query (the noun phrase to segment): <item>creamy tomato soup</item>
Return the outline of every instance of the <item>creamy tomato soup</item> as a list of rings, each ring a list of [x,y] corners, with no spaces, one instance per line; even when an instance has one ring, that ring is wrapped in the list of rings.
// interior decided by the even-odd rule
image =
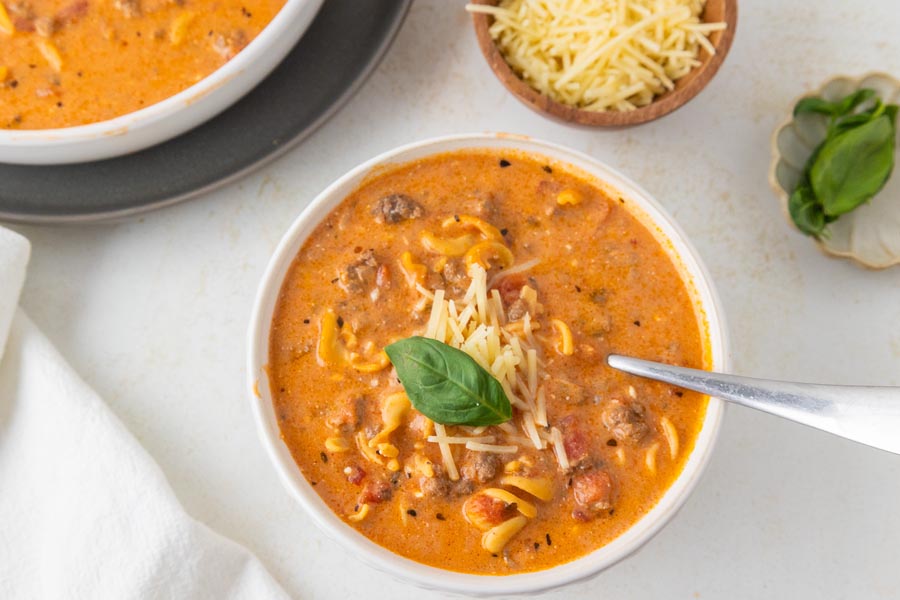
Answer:
[[[73,126],[107,120],[147,107],[175,94],[206,77],[245,47],[270,22],[285,0],[0,0],[0,129],[41,129]]]
[[[621,535],[657,503],[681,471],[693,447],[706,410],[707,397],[613,371],[604,362],[610,352],[698,368],[707,367],[706,338],[688,288],[666,250],[629,210],[628,202],[568,168],[537,156],[507,151],[471,150],[438,155],[374,173],[329,214],[306,241],[283,282],[271,327],[269,381],[282,436],[303,474],[331,509],[362,534],[395,553],[432,566],[469,573],[504,575],[550,568],[585,555]],[[490,415],[495,424],[448,424],[415,409],[443,411],[440,394],[411,388],[393,350],[413,338],[412,349],[428,346],[461,350],[498,383],[509,402],[509,417]],[[445,363],[453,379],[456,360]]]

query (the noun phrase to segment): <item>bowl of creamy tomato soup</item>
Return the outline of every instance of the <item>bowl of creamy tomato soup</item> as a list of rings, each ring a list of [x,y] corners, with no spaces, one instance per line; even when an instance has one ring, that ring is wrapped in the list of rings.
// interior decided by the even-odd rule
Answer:
[[[57,164],[92,161],[127,154],[173,138],[221,112],[258,84],[297,42],[321,6],[322,0],[135,0],[0,0],[0,161],[19,164]]]
[[[249,331],[248,381],[261,440],[286,488],[326,534],[369,565],[421,586],[477,596],[541,591],[591,577],[634,552],[672,518],[694,488],[712,452],[724,409],[720,400],[615,371],[605,364],[611,352],[702,369],[728,369],[727,341],[722,312],[708,274],[681,230],[652,197],[630,180],[588,156],[556,145],[518,136],[481,134],[446,137],[399,147],[353,169],[317,196],[289,228],[268,266],[259,289]]]

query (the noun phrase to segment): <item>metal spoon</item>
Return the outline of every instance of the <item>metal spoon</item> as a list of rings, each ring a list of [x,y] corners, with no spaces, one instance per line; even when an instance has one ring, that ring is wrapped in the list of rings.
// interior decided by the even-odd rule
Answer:
[[[900,387],[888,387],[825,385],[764,380],[679,367],[618,355],[609,355],[607,359],[609,366],[628,373],[668,383],[772,414],[877,448],[900,455]]]

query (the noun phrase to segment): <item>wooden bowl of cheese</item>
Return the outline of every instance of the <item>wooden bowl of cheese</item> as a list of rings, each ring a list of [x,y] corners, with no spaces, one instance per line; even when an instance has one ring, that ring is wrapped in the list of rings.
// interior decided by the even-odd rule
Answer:
[[[621,127],[648,122],[676,110],[698,94],[717,72],[733,42],[737,19],[737,0],[622,0],[617,3],[584,3],[579,0],[474,0],[466,8],[472,14],[479,45],[492,70],[508,90],[529,107],[541,113],[566,122],[597,127]]]

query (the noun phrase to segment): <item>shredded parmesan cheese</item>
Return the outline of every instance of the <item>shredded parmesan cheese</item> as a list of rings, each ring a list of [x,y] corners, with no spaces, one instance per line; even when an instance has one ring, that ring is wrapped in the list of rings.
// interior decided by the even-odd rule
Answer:
[[[429,436],[427,441],[434,443],[459,444],[466,444],[470,442],[481,443],[491,443],[495,441],[495,437],[493,436],[472,437],[460,436]]]
[[[500,454],[509,454],[518,452],[518,447],[513,445],[507,446],[487,444],[470,441],[466,443],[466,448],[475,451],[488,452]]]
[[[442,456],[442,460],[449,478],[453,481],[459,480],[459,473],[452,455],[452,452],[449,444],[443,442],[439,442],[439,448]],[[435,422],[435,430],[439,437],[447,437],[444,425]]]
[[[541,348],[532,332],[540,327],[540,322],[533,320],[530,312],[526,312],[517,329],[508,325],[500,293],[495,289],[488,289],[486,270],[477,263],[469,267],[470,284],[461,301],[447,300],[445,291],[418,289],[425,299],[431,299],[431,308],[424,335],[464,351],[496,378],[517,414],[514,420],[497,426],[501,435],[481,435],[486,428],[457,427],[448,435],[446,427],[435,424],[435,435],[425,435],[427,442],[439,444],[444,469],[453,481],[459,478],[459,473],[451,450],[452,446],[465,446],[467,450],[500,454],[516,453],[522,445],[544,450],[550,445],[561,468],[566,471],[570,466],[559,430],[549,428],[546,391],[539,383],[547,378]],[[534,289],[525,285],[520,293],[530,310],[537,314],[543,311]]]
[[[726,23],[704,23],[699,20],[706,0],[624,0],[601,2],[587,2],[583,0],[501,0],[497,6],[469,4],[467,10],[474,13],[484,13],[494,17],[489,32],[509,65],[532,87],[559,102],[591,111],[628,111],[651,103],[656,96],[674,88],[675,82],[701,63],[698,59],[701,50],[714,55],[716,50],[707,36],[726,27]]]
[[[550,437],[559,465],[563,470],[567,470],[570,468],[570,464],[560,431],[556,427],[552,428]]]

